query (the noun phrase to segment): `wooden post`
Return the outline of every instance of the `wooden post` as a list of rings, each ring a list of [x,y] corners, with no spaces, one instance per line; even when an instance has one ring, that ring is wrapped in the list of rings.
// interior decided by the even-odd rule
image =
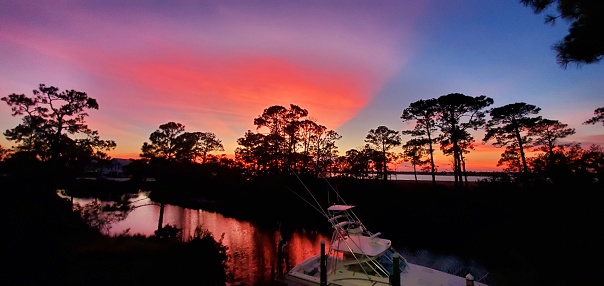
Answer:
[[[400,266],[400,256],[398,253],[394,253],[393,258],[393,273],[391,279],[391,284],[394,286],[400,286],[400,273],[401,275]]]
[[[284,255],[283,251],[284,245],[284,240],[280,235],[279,239],[277,253],[278,258],[277,259],[277,272],[278,276],[281,276],[283,273],[282,269],[283,267],[283,263]]]
[[[470,274],[468,273],[465,278],[466,278],[466,286],[474,286],[474,277]]]
[[[321,241],[321,246],[320,265],[320,285],[322,286],[326,286],[327,284],[327,261],[325,251],[325,241]]]
[[[163,227],[163,223],[164,207],[165,206],[163,202],[161,203],[160,204],[160,209],[158,223],[157,231],[158,235],[161,235],[161,231]]]

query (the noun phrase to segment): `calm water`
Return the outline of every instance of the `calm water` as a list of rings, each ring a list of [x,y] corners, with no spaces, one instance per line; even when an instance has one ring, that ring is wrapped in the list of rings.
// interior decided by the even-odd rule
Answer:
[[[164,210],[163,225],[169,224],[182,229],[183,237],[192,237],[197,226],[199,226],[210,231],[217,241],[224,233],[223,244],[229,247],[228,252],[231,258],[228,263],[230,269],[234,276],[233,284],[251,285],[265,282],[272,278],[277,259],[277,246],[280,235],[278,231],[269,231],[258,227],[253,223],[226,217],[218,213],[184,208],[178,206],[166,205]],[[157,228],[160,208],[158,205],[146,205],[133,210],[126,219],[113,225],[110,230],[110,235],[118,235],[127,231],[130,234],[152,235]],[[300,230],[293,233],[286,246],[289,253],[288,263],[292,266],[320,252],[320,244],[321,240],[329,241],[329,238],[315,231]],[[138,197],[131,200],[137,205],[145,205],[151,202],[142,192]],[[91,201],[91,199],[75,199],[76,203],[84,204]]]
[[[389,176],[391,180],[415,180],[415,178],[413,174],[393,174]],[[450,182],[455,181],[455,180],[454,176],[450,175],[435,175],[436,182],[437,181],[443,181]],[[433,177],[429,174],[418,174],[417,176],[417,180],[420,181],[431,181]],[[490,178],[487,176],[468,176],[468,182],[477,182],[478,180],[482,180]]]
[[[280,236],[279,231],[260,228],[255,224],[250,222],[226,217],[218,213],[201,210],[196,210],[165,204],[163,225],[169,224],[182,229],[183,237],[191,237],[198,226],[210,231],[217,241],[223,236],[223,244],[229,247],[228,252],[230,257],[228,264],[230,270],[234,277],[233,285],[253,285],[264,284],[274,276],[277,258],[277,247]],[[160,206],[152,204],[143,192],[131,200],[135,206],[141,206],[133,210],[126,219],[112,225],[109,234],[118,235],[126,232],[133,234],[152,235],[157,228],[159,216]],[[434,268],[454,274],[470,271],[477,277],[488,277],[486,269],[472,261],[461,262],[457,257],[447,256],[436,256],[426,250],[410,253],[399,246],[397,250],[410,262]],[[299,230],[294,232],[287,242],[286,248],[289,254],[287,263],[292,267],[309,257],[320,253],[320,244],[322,240],[328,242],[330,238],[311,230]],[[73,199],[75,203],[85,204],[93,199]],[[318,224],[327,222],[316,222]]]

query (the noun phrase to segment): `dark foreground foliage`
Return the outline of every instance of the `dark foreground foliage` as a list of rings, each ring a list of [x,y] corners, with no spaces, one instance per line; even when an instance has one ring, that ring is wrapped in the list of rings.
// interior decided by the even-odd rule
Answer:
[[[68,267],[69,279],[64,280],[63,285],[162,285],[185,284],[196,281],[202,285],[224,285],[227,279],[225,268],[227,257],[225,248],[218,245],[211,235],[205,235],[193,239],[185,243],[178,241],[167,241],[144,237],[130,237],[104,238],[94,242],[88,247],[80,249],[75,262]]]
[[[202,285],[224,285],[227,280],[226,263],[227,259],[226,248],[210,234],[202,231],[195,237],[183,240],[160,239],[154,237],[132,236],[107,237],[92,229],[81,220],[78,214],[73,212],[69,201],[61,198],[52,191],[51,184],[41,176],[35,180],[13,177],[3,177],[1,182],[3,191],[1,198],[7,211],[3,228],[3,256],[2,285],[161,285],[184,284],[195,280]]]

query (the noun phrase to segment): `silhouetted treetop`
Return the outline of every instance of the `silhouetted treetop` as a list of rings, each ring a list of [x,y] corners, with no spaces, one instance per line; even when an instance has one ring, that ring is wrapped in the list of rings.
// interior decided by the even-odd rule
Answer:
[[[222,142],[213,132],[185,132],[185,127],[182,123],[169,122],[159,126],[149,137],[150,142],[144,142],[141,148],[142,152],[140,156],[146,158],[157,158],[171,161],[188,162],[194,162],[200,159],[202,164],[206,162],[209,152],[216,151],[224,151]]]
[[[433,186],[436,182],[435,174],[436,168],[434,161],[434,148],[433,146],[437,140],[435,133],[437,132],[436,120],[438,115],[438,100],[433,98],[426,100],[419,100],[411,103],[408,107],[404,109],[401,118],[404,122],[407,121],[415,120],[415,125],[414,129],[401,131],[403,135],[410,135],[416,139],[412,145],[415,149],[417,143],[421,143],[428,146],[428,153],[430,157],[429,161]]]
[[[175,160],[178,149],[178,140],[177,138],[185,132],[185,126],[179,123],[173,122],[169,122],[159,126],[159,128],[150,134],[149,138],[150,142],[144,142],[142,148],[141,147],[142,152],[139,156],[146,158],[161,158],[169,160]]]
[[[598,63],[604,55],[604,6],[601,1],[595,0],[521,0],[520,2],[526,6],[531,7],[536,14],[540,14],[555,5],[556,14],[547,14],[545,18],[546,23],[555,24],[556,20],[560,18],[570,23],[568,34],[560,41],[554,44],[553,48],[557,53],[557,61],[562,67],[566,68],[569,63],[584,64]]]
[[[56,159],[61,158],[67,160],[83,160],[82,156],[89,157],[95,156],[103,158],[107,155],[102,151],[107,151],[116,147],[115,142],[110,140],[101,140],[98,132],[88,128],[85,119],[88,115],[87,110],[100,108],[97,101],[83,92],[72,90],[59,91],[57,87],[40,84],[38,89],[33,91],[33,96],[27,96],[23,94],[13,94],[2,98],[11,108],[12,116],[22,116],[22,123],[11,129],[6,130],[4,134],[8,140],[17,142],[16,152],[26,152],[42,160]]]
[[[539,150],[552,154],[555,147],[558,139],[562,139],[567,137],[576,133],[575,128],[568,128],[568,125],[560,122],[557,120],[545,119],[541,119],[533,126],[529,132],[529,136],[535,136],[534,146],[539,148]]]
[[[527,174],[529,171],[526,155],[526,148],[531,147],[532,137],[528,134],[530,130],[541,118],[540,116],[531,116],[538,114],[541,109],[533,105],[519,102],[491,109],[490,114],[491,118],[487,123],[486,133],[483,142],[485,143],[491,139],[495,139],[494,146],[499,147],[507,147],[502,155],[499,164],[506,163],[511,166],[521,165],[521,170]],[[518,163],[513,161],[519,160]]]
[[[235,150],[236,158],[243,163],[251,174],[262,175],[268,175],[288,173],[292,169],[299,173],[317,174],[326,171],[327,167],[332,165],[336,158],[337,148],[335,141],[342,139],[340,135],[308,117],[309,111],[294,104],[290,104],[288,108],[278,105],[271,106],[263,110],[262,114],[255,118],[253,122],[256,127],[256,134],[249,129],[243,137],[236,140],[239,145]]]
[[[381,165],[381,172],[384,180],[387,180],[387,167],[388,163],[392,161],[393,157],[388,155],[391,153],[388,151],[397,146],[401,145],[401,137],[398,131],[390,129],[385,126],[379,126],[375,129],[371,129],[366,136],[365,142],[374,150],[380,155],[376,158]]]
[[[604,124],[604,107],[599,107],[601,108],[597,108],[594,112],[594,117],[593,117],[588,120],[583,123],[585,124],[595,124],[598,122],[602,122],[603,126]]]

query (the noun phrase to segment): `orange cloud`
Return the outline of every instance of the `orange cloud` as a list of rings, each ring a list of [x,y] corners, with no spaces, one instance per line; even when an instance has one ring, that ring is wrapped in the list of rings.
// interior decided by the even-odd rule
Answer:
[[[118,150],[112,153],[114,157],[132,153],[132,147],[138,150],[149,134],[161,124],[170,121],[183,123],[188,131],[207,131],[216,133],[223,142],[227,154],[234,152],[237,138],[241,137],[248,129],[254,129],[253,120],[270,106],[295,104],[309,111],[309,117],[330,129],[334,130],[351,118],[367,104],[379,82],[370,76],[350,70],[325,67],[316,67],[274,56],[262,55],[228,58],[180,54],[173,57],[165,57],[161,60],[138,60],[134,58],[127,58],[105,62],[101,69],[128,84],[128,88],[138,92],[128,91],[126,96],[120,95],[104,98],[103,105],[126,109],[130,117],[127,124],[115,124],[125,129],[115,136],[127,138],[129,142],[118,142]],[[100,122],[112,118],[98,118]]]
[[[150,94],[145,95],[148,104],[162,109],[177,110],[191,116],[198,114],[211,122],[212,129],[222,122],[233,120],[245,120],[245,125],[253,129],[252,120],[259,115],[268,106],[296,104],[307,110],[320,123],[331,129],[335,129],[350,118],[370,100],[371,91],[377,87],[372,85],[370,76],[339,69],[317,68],[270,56],[252,56],[227,60],[217,59],[211,60],[192,56],[188,62],[178,59],[172,62],[166,61],[133,62],[120,64],[116,71],[123,77],[127,77],[150,90]],[[227,130],[214,130],[221,133]]]

